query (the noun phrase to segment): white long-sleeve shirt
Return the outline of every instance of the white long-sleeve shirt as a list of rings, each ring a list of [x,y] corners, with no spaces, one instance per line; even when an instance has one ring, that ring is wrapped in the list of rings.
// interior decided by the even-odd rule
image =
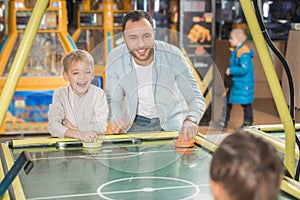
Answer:
[[[55,90],[53,96],[52,104],[49,105],[49,109],[48,116],[49,121],[48,130],[52,136],[61,137],[63,138],[65,133],[68,128],[62,125],[62,121],[66,118],[73,126],[77,127],[79,131],[91,131],[95,132],[99,134],[104,132],[107,128],[108,111],[108,107],[106,97],[103,90],[93,85],[91,85],[85,95],[81,96],[74,94],[70,86],[61,87]]]

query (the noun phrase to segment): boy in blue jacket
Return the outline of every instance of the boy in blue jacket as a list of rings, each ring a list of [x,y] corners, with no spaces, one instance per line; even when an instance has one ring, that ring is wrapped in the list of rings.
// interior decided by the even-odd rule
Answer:
[[[227,110],[225,120],[224,128],[227,128],[227,122],[229,121],[232,104],[239,104],[243,107],[244,111],[244,119],[241,128],[247,126],[251,126],[253,122],[252,104],[254,100],[254,69],[252,61],[254,54],[252,50],[245,44],[247,37],[243,29],[239,28],[231,30],[229,41],[233,51],[232,51],[230,59],[230,65],[226,71],[226,75],[232,75],[232,86],[230,87],[227,105]]]

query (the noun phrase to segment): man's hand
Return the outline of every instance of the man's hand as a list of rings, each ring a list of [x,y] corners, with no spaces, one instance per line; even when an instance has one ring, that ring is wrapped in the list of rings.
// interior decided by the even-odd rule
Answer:
[[[204,27],[198,24],[195,24],[190,30],[188,36],[188,38],[192,40],[194,42],[200,41],[198,42],[203,43],[205,40],[210,41],[211,39],[210,31]]]
[[[197,135],[198,131],[198,124],[194,122],[193,122],[190,120],[187,119],[185,120],[184,121],[180,131],[180,134],[182,134],[185,141],[187,142],[193,140],[193,138]]]
[[[117,119],[112,125],[112,132],[115,133],[126,133],[129,128],[131,124],[130,122],[126,121],[125,121],[122,119]]]

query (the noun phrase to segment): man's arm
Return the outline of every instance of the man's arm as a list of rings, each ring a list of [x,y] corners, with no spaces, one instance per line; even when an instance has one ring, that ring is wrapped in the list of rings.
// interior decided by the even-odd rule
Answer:
[[[177,77],[176,78],[177,85],[188,104],[188,106],[189,106],[187,115],[190,116],[194,117],[198,124],[204,113],[206,106],[205,98],[203,96],[201,92],[198,84],[193,75],[191,68],[185,59],[183,55],[176,57],[177,60],[175,60],[178,71],[179,72]]]
[[[123,56],[125,56],[121,54],[127,52],[123,52],[119,47],[118,50],[115,49],[111,51],[111,52],[108,56],[106,68],[106,95],[109,111],[109,117],[110,121],[112,124],[112,131],[115,133],[123,133],[127,130],[130,125],[130,122],[125,121],[125,117],[123,115],[123,101],[125,97],[124,89],[123,89],[119,83],[119,82],[121,78],[119,74],[122,69],[126,63],[127,62],[123,60]],[[126,46],[123,47],[126,48]]]
[[[200,90],[199,86],[192,73],[192,71],[189,65],[182,54],[176,58],[177,60],[176,64],[179,72],[177,78],[176,76],[176,81],[179,88],[182,94],[187,102],[189,107],[187,115],[184,121],[180,130],[180,134],[183,134],[186,141],[190,141],[198,132],[198,125],[204,113],[206,106],[205,98],[203,96]],[[181,69],[179,68],[181,65]]]

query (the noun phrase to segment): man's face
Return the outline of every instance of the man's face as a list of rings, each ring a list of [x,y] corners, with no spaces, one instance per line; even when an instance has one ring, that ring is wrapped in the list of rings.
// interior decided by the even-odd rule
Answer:
[[[94,72],[92,68],[92,66],[85,62],[79,62],[69,67],[68,71],[67,72],[63,72],[63,76],[66,81],[69,81],[71,87],[74,93],[80,96],[84,95],[87,91],[90,85],[90,84],[94,77]]]
[[[154,32],[153,28],[147,19],[142,19],[139,21],[134,22],[130,21],[129,20],[126,24],[124,34],[124,39],[126,43],[128,49],[130,53],[133,57],[136,63],[139,65],[145,66],[150,64],[153,60],[154,56],[154,49],[153,51],[154,43]]]

